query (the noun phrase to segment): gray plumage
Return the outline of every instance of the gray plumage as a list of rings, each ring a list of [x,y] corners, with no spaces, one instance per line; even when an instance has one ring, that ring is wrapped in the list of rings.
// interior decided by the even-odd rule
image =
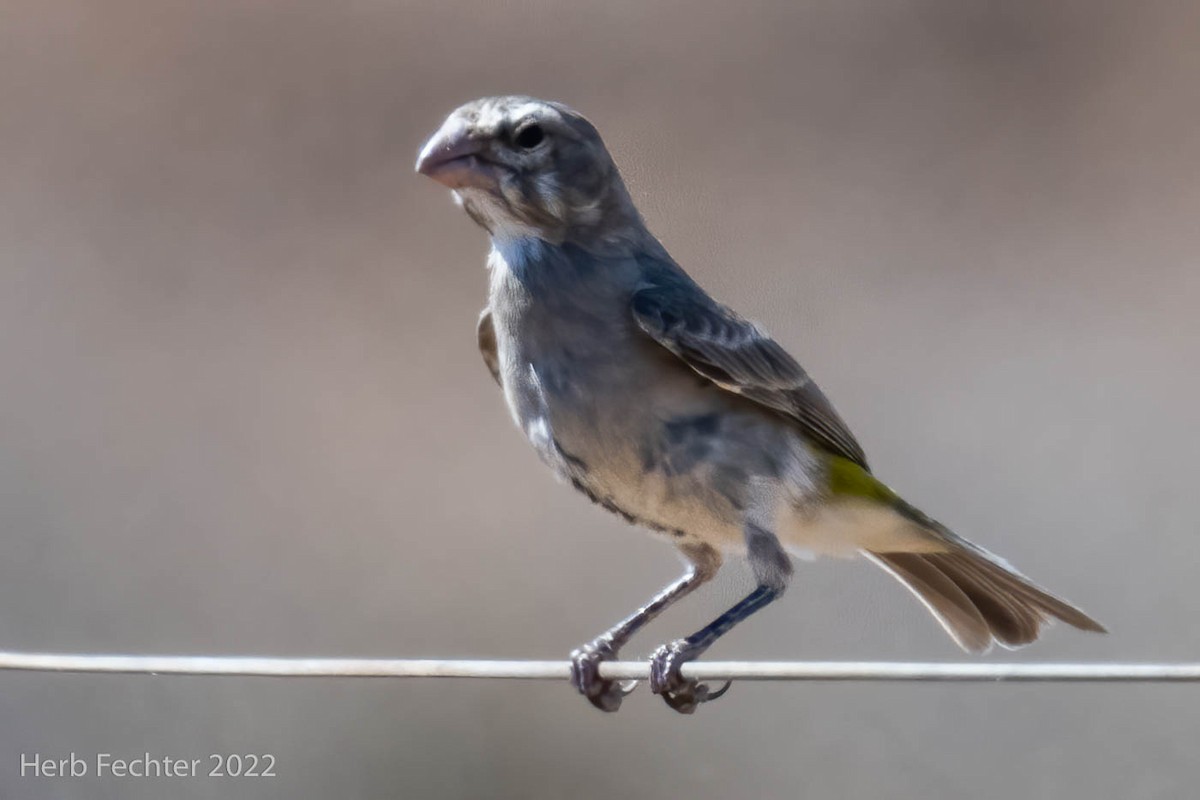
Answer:
[[[599,504],[664,536],[679,548],[691,567],[686,575],[621,624],[573,654],[575,684],[598,708],[615,711],[627,689],[599,678],[597,667],[660,611],[714,575],[726,553],[746,556],[758,584],[756,590],[703,630],[658,649],[653,658],[651,689],[685,713],[720,693],[681,678],[678,665],[699,655],[730,627],[781,594],[793,570],[786,551],[807,555],[867,555],[915,592],[963,648],[983,652],[994,640],[1011,647],[1032,641],[1051,617],[1088,630],[1103,630],[1094,619],[1038,588],[998,558],[960,538],[907,504],[871,475],[863,449],[825,396],[795,360],[762,330],[712,299],[680,268],[645,227],[604,144],[590,122],[565,106],[525,97],[500,97],[471,102],[455,111],[424,148],[417,169],[453,189],[464,210],[491,235],[489,296],[477,329],[480,350],[517,423],[547,466]]]

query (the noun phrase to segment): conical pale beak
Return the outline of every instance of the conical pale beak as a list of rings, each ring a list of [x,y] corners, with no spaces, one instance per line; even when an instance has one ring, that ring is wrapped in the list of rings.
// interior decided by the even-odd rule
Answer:
[[[451,118],[428,141],[422,149],[415,165],[416,171],[452,189],[469,188],[490,188],[496,185],[495,167],[480,157],[485,143],[471,136],[465,124],[458,120]]]

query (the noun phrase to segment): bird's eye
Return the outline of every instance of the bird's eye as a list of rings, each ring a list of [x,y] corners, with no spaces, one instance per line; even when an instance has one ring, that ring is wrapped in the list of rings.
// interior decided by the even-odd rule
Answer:
[[[516,145],[523,149],[532,149],[538,146],[545,138],[545,133],[541,126],[537,124],[531,124],[522,128],[515,133],[513,140]]]

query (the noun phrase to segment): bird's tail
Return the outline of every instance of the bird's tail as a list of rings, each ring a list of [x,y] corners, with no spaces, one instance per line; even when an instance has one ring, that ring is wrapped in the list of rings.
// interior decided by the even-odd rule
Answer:
[[[903,500],[860,465],[843,458],[831,457],[828,463],[831,494],[840,513],[828,514],[827,521],[840,521],[837,538],[846,542],[893,575],[916,595],[964,650],[975,653],[986,652],[995,641],[1007,648],[1020,647],[1036,640],[1045,626],[1055,618],[1084,631],[1107,632],[1102,625],[1077,608],[1039,587],[1002,559],[959,536]]]
[[[946,546],[943,552],[865,552],[867,556],[894,576],[917,596],[961,647],[970,653],[986,652],[994,641],[1009,649],[1032,643],[1051,620],[1058,619],[1080,630],[1105,633],[1105,627],[1079,609],[1039,587],[1002,559],[958,536],[896,497],[897,510],[935,536]]]

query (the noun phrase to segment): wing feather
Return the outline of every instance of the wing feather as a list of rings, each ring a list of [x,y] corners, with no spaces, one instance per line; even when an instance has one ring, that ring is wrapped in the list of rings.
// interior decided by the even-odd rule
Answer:
[[[827,451],[867,468],[864,451],[830,402],[799,364],[777,342],[751,322],[713,300],[695,286],[669,283],[642,289],[634,294],[631,303],[634,319],[644,332],[683,361],[696,372],[727,391],[733,392],[784,415],[796,424],[805,438]]]
[[[484,362],[497,384],[501,385],[499,361],[496,336],[490,307],[485,307],[481,313],[477,326],[477,338],[478,346]]]

